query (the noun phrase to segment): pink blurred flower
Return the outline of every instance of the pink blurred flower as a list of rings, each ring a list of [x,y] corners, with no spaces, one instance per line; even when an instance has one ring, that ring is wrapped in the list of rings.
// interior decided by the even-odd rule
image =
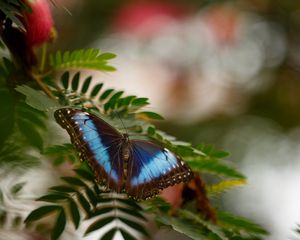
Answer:
[[[237,10],[231,7],[224,5],[218,5],[208,10],[204,16],[204,20],[214,36],[217,41],[221,44],[229,44],[235,41],[238,34],[238,30],[240,26],[240,19],[241,21],[239,14]]]
[[[160,31],[160,29],[173,20],[179,20],[187,16],[190,11],[186,6],[178,5],[171,2],[151,1],[146,2],[135,2],[131,4],[125,5],[117,14],[115,18],[115,26],[117,30],[132,33],[138,34],[142,36],[149,37]]]
[[[28,47],[38,46],[50,40],[51,38],[51,33],[53,29],[53,24],[54,26],[53,20],[49,6],[47,0],[23,0],[31,7],[32,11],[30,12],[26,12],[24,15],[24,23],[26,31],[26,38]]]

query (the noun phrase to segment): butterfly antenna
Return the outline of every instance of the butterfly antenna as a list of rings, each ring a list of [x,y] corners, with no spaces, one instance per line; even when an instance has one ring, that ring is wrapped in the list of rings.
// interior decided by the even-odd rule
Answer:
[[[128,133],[127,128],[126,128],[124,123],[118,112],[116,111],[115,113],[119,119],[122,125],[123,129],[125,129],[126,134],[128,135]]]

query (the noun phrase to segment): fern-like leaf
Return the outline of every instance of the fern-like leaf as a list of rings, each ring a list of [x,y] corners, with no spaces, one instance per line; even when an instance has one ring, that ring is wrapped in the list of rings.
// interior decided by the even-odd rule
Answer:
[[[129,113],[134,113],[141,118],[153,119],[155,120],[163,118],[158,114],[151,112],[138,111],[149,103],[147,98],[140,98],[136,96],[123,96],[124,92],[122,91],[117,91],[113,89],[103,89],[103,84],[101,83],[91,84],[93,80],[91,76],[89,76],[84,79],[81,78],[79,72],[76,73],[71,77],[68,71],[62,74],[60,81],[60,85],[63,90],[58,91],[56,95],[60,96],[60,101],[62,105],[75,106],[81,106],[85,107],[98,109],[102,113],[107,115],[118,116],[125,115]]]
[[[229,177],[241,179],[246,179],[244,178],[246,177],[233,167],[232,167],[228,164],[221,163],[221,162],[216,159],[204,160],[203,157],[186,157],[185,160],[193,170],[203,172],[207,172],[212,174],[216,174],[216,175]]]
[[[269,233],[263,228],[259,225],[254,223],[247,219],[241,217],[235,216],[230,213],[221,211],[218,211],[217,214],[218,221],[220,225],[226,229],[231,229],[234,231],[242,233],[248,233],[248,235],[268,235]]]
[[[116,55],[111,53],[102,53],[97,49],[87,49],[85,50],[80,50],[61,52],[59,51],[54,54],[50,54],[50,64],[53,69],[58,70],[72,68],[77,68],[90,69],[102,71],[113,71],[116,69],[107,63],[108,60],[115,58]]]
[[[212,196],[223,193],[224,192],[233,188],[239,187],[244,185],[246,184],[246,180],[242,179],[227,179],[229,180],[224,180],[218,183],[211,185],[207,186],[206,188],[206,192],[211,196]]]
[[[96,208],[91,217],[96,219],[86,230],[85,234],[88,234],[94,231],[104,227],[108,224],[115,223],[109,231],[115,232],[119,230],[120,224],[123,232],[125,232],[129,235],[134,239],[140,239],[134,236],[138,233],[140,235],[149,236],[149,234],[146,230],[144,226],[144,221],[147,219],[141,214],[140,209],[134,208],[135,204],[136,203],[132,204],[133,200],[126,199],[126,201],[120,197],[114,197],[107,195],[108,196],[103,195],[98,202],[102,203]]]
[[[81,221],[89,219],[94,222],[87,227],[86,234],[97,230],[104,227],[108,224],[114,222],[119,224],[111,225],[111,229],[103,235],[104,239],[119,232],[123,236],[129,236],[133,239],[140,239],[134,236],[144,235],[148,236],[148,232],[145,230],[144,223],[146,220],[142,213],[142,209],[137,203],[132,200],[122,198],[125,196],[113,195],[103,192],[95,180],[90,170],[86,170],[85,164],[83,168],[75,169],[76,176],[69,177],[63,177],[62,179],[65,184],[53,187],[49,189],[49,193],[36,200],[53,204],[41,207],[34,211],[27,217],[26,222],[35,221],[54,212],[58,215],[54,221],[54,227],[51,232],[53,239],[57,239],[62,233],[65,227],[67,221],[70,221],[77,229]],[[119,227],[121,223],[123,227]]]

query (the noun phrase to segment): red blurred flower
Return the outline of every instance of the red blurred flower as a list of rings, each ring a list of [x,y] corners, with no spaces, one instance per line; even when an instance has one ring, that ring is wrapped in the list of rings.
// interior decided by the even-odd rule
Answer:
[[[51,35],[53,28],[53,20],[49,6],[47,0],[24,0],[24,2],[30,6],[32,11],[24,13],[24,23],[26,31],[26,40],[29,47],[37,46],[49,41],[52,35]]]

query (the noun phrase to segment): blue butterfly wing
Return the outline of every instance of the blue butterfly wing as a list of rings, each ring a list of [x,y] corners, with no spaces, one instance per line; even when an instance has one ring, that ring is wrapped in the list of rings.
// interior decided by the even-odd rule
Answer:
[[[129,195],[137,199],[144,199],[149,198],[159,193],[160,190],[181,182],[186,182],[192,178],[192,171],[179,157],[165,148],[160,147],[160,146],[150,142],[141,140],[130,140],[130,156],[127,168],[127,175],[126,190]]]
[[[62,127],[66,129],[70,136],[72,142],[76,147],[82,159],[86,160],[94,171],[98,181],[106,183],[108,187],[118,192],[122,191],[123,177],[123,162],[121,154],[122,140],[123,136],[116,130],[106,122],[94,115],[77,109],[67,108],[63,108],[55,111],[54,115],[56,120]]]

